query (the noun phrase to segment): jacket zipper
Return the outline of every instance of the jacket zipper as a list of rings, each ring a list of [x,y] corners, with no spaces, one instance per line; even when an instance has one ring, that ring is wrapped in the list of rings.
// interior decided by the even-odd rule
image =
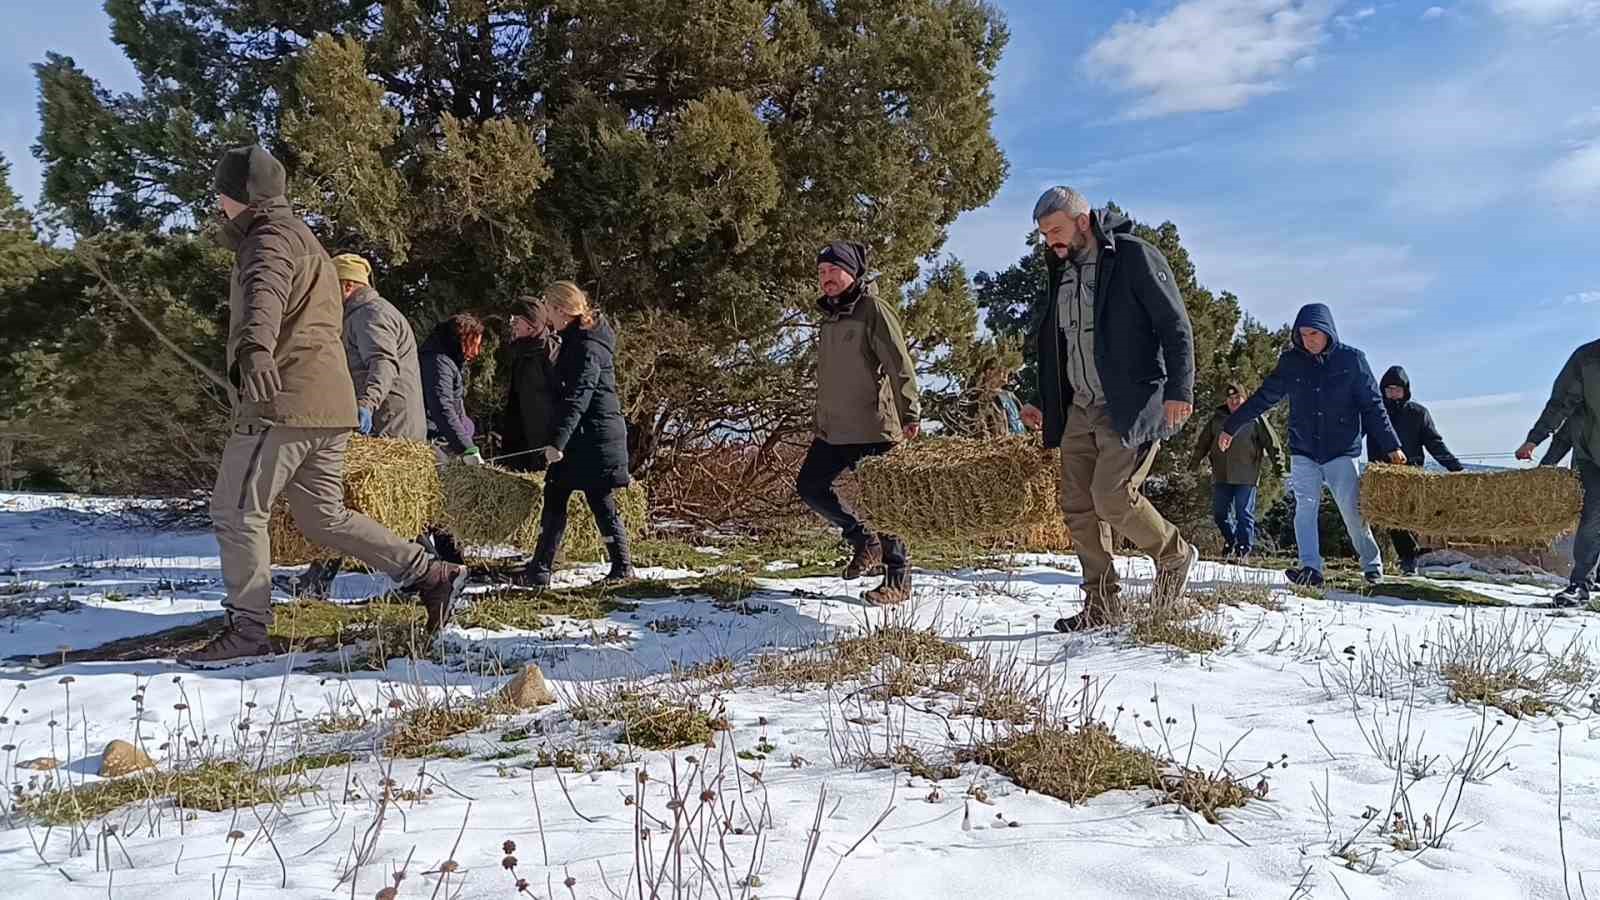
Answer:
[[[1073,301],[1075,316],[1075,332],[1074,349],[1086,388],[1091,386],[1083,351],[1082,302],[1083,285],[1082,276],[1082,266],[1069,260],[1075,271],[1075,280]],[[1093,391],[1089,390],[1088,404],[1092,406],[1098,398]],[[1094,300],[1091,296],[1091,309]],[[1089,352],[1093,352],[1092,344]]]
[[[267,426],[261,433],[252,452],[241,487],[237,506],[238,510],[244,510],[249,491],[257,477],[256,470],[264,450],[264,446],[270,432],[270,426]]]

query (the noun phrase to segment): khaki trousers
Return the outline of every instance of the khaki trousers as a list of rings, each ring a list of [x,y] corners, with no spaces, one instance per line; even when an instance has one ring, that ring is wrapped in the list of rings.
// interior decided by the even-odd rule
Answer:
[[[223,607],[247,625],[265,628],[271,625],[271,555],[268,526],[272,505],[282,493],[297,525],[310,541],[359,560],[403,585],[421,578],[430,560],[420,544],[399,537],[370,518],[345,508],[343,497],[344,458],[349,439],[349,430],[261,425],[237,425],[226,446],[210,506],[227,594]]]
[[[1159,448],[1159,441],[1142,448],[1125,448],[1104,407],[1073,407],[1069,410],[1061,448],[1061,500],[1064,517],[1083,568],[1086,606],[1111,606],[1120,592],[1120,580],[1114,566],[1113,532],[1122,535],[1155,560],[1159,571],[1183,566],[1191,550],[1176,527],[1162,517],[1140,490]]]

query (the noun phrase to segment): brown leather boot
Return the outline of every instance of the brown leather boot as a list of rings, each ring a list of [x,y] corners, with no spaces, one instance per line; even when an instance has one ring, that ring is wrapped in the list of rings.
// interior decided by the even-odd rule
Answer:
[[[1086,592],[1083,610],[1079,613],[1057,620],[1054,626],[1056,631],[1064,633],[1071,633],[1113,626],[1122,624],[1125,618],[1121,598],[1115,593],[1105,594]]]
[[[431,562],[423,576],[411,585],[426,611],[426,633],[430,636],[437,633],[448,621],[453,611],[454,604],[468,580],[468,567],[435,560]]]
[[[854,545],[854,553],[843,573],[843,579],[853,580],[878,574],[882,570],[884,562],[884,550],[882,541],[878,535],[870,534],[863,541]]]
[[[902,604],[911,598],[912,588],[909,554],[909,549],[905,541],[897,535],[885,534],[882,538],[882,554],[885,571],[884,581],[880,586],[863,594],[863,600],[869,604],[881,606]]]
[[[275,653],[264,627],[235,617],[230,613],[227,617],[224,629],[201,648],[181,655],[177,659],[178,664],[197,669],[210,669],[249,664],[271,658]]]

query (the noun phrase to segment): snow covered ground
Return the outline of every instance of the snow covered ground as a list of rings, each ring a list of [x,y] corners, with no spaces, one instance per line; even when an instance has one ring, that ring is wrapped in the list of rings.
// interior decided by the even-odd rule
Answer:
[[[259,808],[177,815],[154,799],[74,829],[0,817],[0,897],[380,897],[403,868],[394,897],[512,896],[575,897],[735,897],[870,898],[1579,897],[1600,869],[1600,733],[1593,710],[1596,671],[1584,656],[1591,613],[1559,614],[1543,606],[1549,588],[1509,582],[1466,586],[1511,605],[1479,609],[1340,593],[1306,599],[1288,592],[1274,573],[1203,563],[1196,586],[1271,585],[1273,605],[1222,606],[1214,616],[1225,646],[1203,655],[1135,643],[1125,631],[1066,638],[1049,627],[1082,600],[1075,558],[1023,556],[1004,571],[920,572],[909,618],[974,654],[998,658],[1066,711],[1082,695],[1125,744],[1264,784],[1265,796],[1219,814],[1218,826],[1145,790],[1108,792],[1078,806],[1032,792],[958,754],[974,741],[1008,727],[963,715],[958,697],[929,688],[902,701],[869,700],[871,686],[757,687],[750,676],[758,657],[878,626],[885,616],[853,599],[867,583],[782,578],[785,566],[771,565],[742,606],[691,595],[646,599],[599,622],[560,621],[540,631],[449,630],[442,664],[392,661],[386,671],[319,672],[298,659],[203,674],[160,660],[60,663],[60,654],[215,617],[222,596],[214,542],[207,533],[162,531],[123,516],[125,505],[72,498],[0,495],[0,716],[7,776],[26,793],[50,777],[91,785],[107,740],[142,740],[166,766],[188,745],[254,760],[345,750],[356,761],[309,775],[322,789]],[[732,726],[707,746],[637,754],[614,769],[581,773],[534,765],[538,753],[625,754],[612,725],[574,719],[571,707],[607,684],[654,682],[692,692]],[[562,701],[454,739],[464,757],[397,761],[380,751],[386,730],[408,705],[494,692],[525,659],[539,662]],[[1443,659],[1486,662],[1496,654],[1531,673],[1563,661],[1564,706],[1518,721],[1498,709],[1457,702],[1435,672]],[[849,747],[911,745],[929,760],[958,764],[959,776],[942,781],[861,765]],[[674,671],[725,657],[736,672],[702,682],[672,682]],[[384,579],[347,574],[335,590],[343,601],[381,594]],[[350,732],[324,726],[354,710],[376,723]],[[15,767],[40,756],[63,762],[54,774]],[[1150,579],[1147,561],[1122,561],[1131,582]],[[515,873],[504,866],[504,841],[515,842]],[[386,778],[403,799],[380,804]]]

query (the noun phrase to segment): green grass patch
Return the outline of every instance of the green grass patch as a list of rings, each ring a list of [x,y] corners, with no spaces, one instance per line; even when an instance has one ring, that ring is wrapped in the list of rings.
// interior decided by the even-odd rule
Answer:
[[[1505,600],[1453,585],[1441,585],[1426,580],[1405,578],[1386,579],[1376,587],[1368,585],[1360,575],[1340,575],[1329,577],[1328,588],[1368,597],[1385,597],[1413,602],[1428,602],[1460,606],[1503,607],[1509,605]]]
[[[538,630],[552,625],[551,616],[588,620],[604,619],[615,613],[629,613],[637,610],[637,605],[620,598],[652,582],[642,582],[637,585],[628,585],[614,588],[594,586],[568,590],[538,590],[502,589],[469,596],[469,602],[455,614],[454,623],[466,628]]]
[[[862,677],[886,661],[899,663],[892,675],[898,678],[918,677],[917,669],[937,670],[948,663],[970,660],[971,656],[965,649],[945,641],[931,631],[894,626],[875,630],[865,636],[836,639],[805,650],[792,653],[764,655],[758,662],[755,681],[760,686],[796,687],[812,684],[830,685]],[[935,674],[928,674],[928,681],[936,680]],[[902,688],[906,685],[895,683],[893,687]]]
[[[1160,786],[1160,767],[1156,757],[1123,744],[1102,724],[1093,724],[1077,728],[1045,727],[1013,734],[1002,739],[977,745],[969,754],[970,760],[991,767],[1025,789],[1054,797],[1076,805],[1109,791]]]
[[[579,699],[572,709],[574,718],[587,721],[616,721],[623,726],[616,742],[648,750],[667,750],[709,743],[715,732],[728,730],[730,726],[724,716],[701,705],[699,695],[691,692],[675,693],[671,696],[660,690],[642,686],[628,686],[608,689]]]
[[[440,756],[465,756],[465,751],[458,752],[440,746],[440,742],[460,734],[480,730],[490,721],[495,712],[486,703],[466,703],[454,706],[432,704],[412,709],[402,714],[386,741],[386,747],[391,755],[402,758],[432,758]]]
[[[1517,719],[1527,718],[1552,712],[1553,705],[1540,694],[1540,684],[1512,668],[1486,670],[1467,665],[1447,664],[1441,668],[1441,674],[1449,686],[1452,700],[1468,704],[1492,706]]]
[[[308,784],[279,784],[281,775],[305,771],[309,765],[290,770],[291,763],[261,773],[236,762],[216,762],[178,771],[154,771],[73,787],[53,788],[40,794],[21,798],[17,807],[19,811],[42,824],[51,826],[74,824],[101,818],[122,807],[145,802],[170,800],[181,809],[216,812],[277,802],[312,789]]]
[[[1208,653],[1217,651],[1224,646],[1226,638],[1215,628],[1206,623],[1165,619],[1153,619],[1136,622],[1131,632],[1134,641],[1143,645],[1165,645],[1193,653]]]

